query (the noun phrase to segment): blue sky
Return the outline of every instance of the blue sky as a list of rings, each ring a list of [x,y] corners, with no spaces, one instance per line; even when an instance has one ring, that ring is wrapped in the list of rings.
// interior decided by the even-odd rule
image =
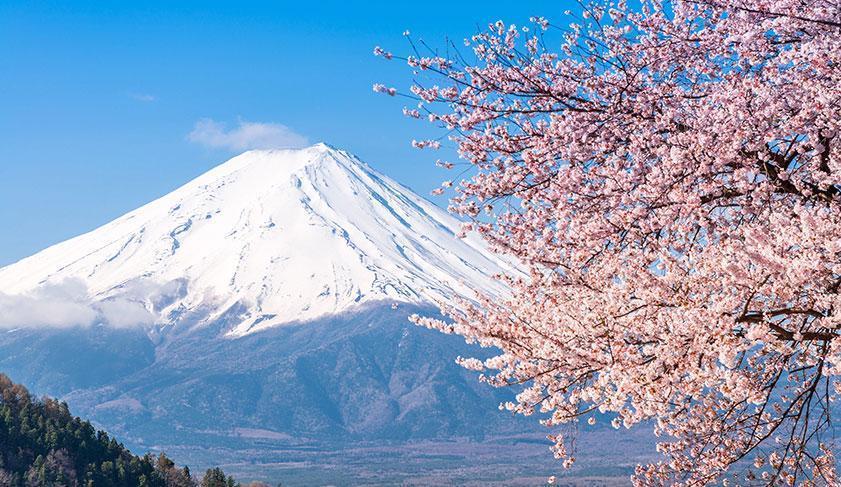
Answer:
[[[270,137],[300,136],[311,142],[324,141],[351,151],[382,171],[426,196],[448,174],[433,167],[437,154],[411,149],[410,141],[428,134],[428,126],[400,115],[404,101],[372,93],[374,81],[405,88],[411,73],[397,62],[388,63],[370,54],[376,44],[400,53],[408,48],[401,33],[406,29],[433,45],[442,45],[446,36],[460,40],[481,26],[500,18],[521,24],[534,14],[557,19],[574,1],[378,2],[349,1],[53,2],[0,0],[0,229],[0,265],[8,264],[47,246],[92,229],[175,188],[238,152],[236,137],[220,137],[243,121],[268,125]],[[191,142],[187,136],[204,119],[203,132]]]

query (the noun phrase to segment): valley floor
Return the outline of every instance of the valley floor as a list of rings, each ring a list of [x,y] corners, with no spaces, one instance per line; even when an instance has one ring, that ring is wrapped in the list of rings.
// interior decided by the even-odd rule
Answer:
[[[581,454],[577,464],[567,472],[552,456],[545,438],[538,436],[490,439],[482,442],[462,441],[436,442],[432,441],[403,444],[371,444],[331,448],[312,448],[257,445],[252,449],[229,449],[223,448],[201,449],[195,447],[163,446],[183,463],[200,466],[208,462],[215,462],[240,479],[261,480],[275,484],[281,481],[283,486],[309,486],[322,485],[351,486],[368,485],[439,486],[462,485],[546,486],[549,476],[557,476],[556,486],[612,486],[627,485],[636,463],[652,458],[653,444],[637,435],[627,435],[611,430],[598,430],[581,436],[578,447]]]

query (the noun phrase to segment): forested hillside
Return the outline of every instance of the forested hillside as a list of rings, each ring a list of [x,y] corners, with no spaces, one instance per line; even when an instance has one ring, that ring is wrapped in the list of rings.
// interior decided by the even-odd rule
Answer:
[[[24,386],[12,382],[7,376],[0,374],[0,487],[44,486],[67,487],[86,486],[211,487],[229,487],[238,485],[233,478],[226,476],[219,468],[209,470],[200,481],[194,479],[187,467],[179,468],[162,453],[157,456],[147,454],[141,457],[134,455],[106,432],[96,430],[90,423],[72,415],[65,403],[48,398],[34,398]]]

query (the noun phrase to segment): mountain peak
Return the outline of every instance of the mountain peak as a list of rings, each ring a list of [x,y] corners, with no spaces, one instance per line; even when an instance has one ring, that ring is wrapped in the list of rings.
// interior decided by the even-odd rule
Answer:
[[[248,171],[260,172],[271,179],[282,178],[309,166],[320,166],[324,167],[334,165],[345,168],[356,165],[368,166],[351,154],[322,142],[304,148],[290,149],[253,149],[244,152],[219,165],[195,179],[192,183],[203,184],[216,179],[224,178],[235,172]]]
[[[317,142],[317,143],[301,148],[285,148],[263,149],[249,149],[234,158],[246,155],[255,155],[259,154],[266,155],[280,155],[294,153],[321,154],[341,154],[350,155],[349,153],[325,142]]]
[[[169,194],[90,232],[50,248],[0,270],[0,289],[24,294],[47,284],[57,285],[69,279],[85,283],[91,300],[99,302],[129,302],[143,307],[154,325],[187,324],[194,327],[225,319],[231,336],[239,336],[286,323],[305,321],[324,315],[340,313],[367,302],[442,303],[457,297],[472,297],[475,287],[495,295],[506,291],[491,275],[508,270],[508,265],[492,256],[478,238],[458,239],[459,222],[444,211],[346,152],[322,143],[304,149],[249,151],[229,160]]]
[[[331,151],[344,152],[334,146],[323,141],[320,141],[307,148],[312,149],[326,151]]]

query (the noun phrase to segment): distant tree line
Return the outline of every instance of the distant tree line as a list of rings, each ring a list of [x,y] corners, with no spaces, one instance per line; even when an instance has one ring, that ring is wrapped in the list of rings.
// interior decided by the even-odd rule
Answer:
[[[220,468],[208,469],[200,480],[194,477],[188,467],[180,468],[164,454],[136,456],[104,431],[97,431],[90,423],[72,415],[66,403],[49,398],[35,399],[24,386],[12,382],[6,375],[0,374],[0,487],[93,487],[106,486],[145,487],[242,487],[231,476],[227,476]],[[252,487],[262,486],[267,484],[251,483]]]

